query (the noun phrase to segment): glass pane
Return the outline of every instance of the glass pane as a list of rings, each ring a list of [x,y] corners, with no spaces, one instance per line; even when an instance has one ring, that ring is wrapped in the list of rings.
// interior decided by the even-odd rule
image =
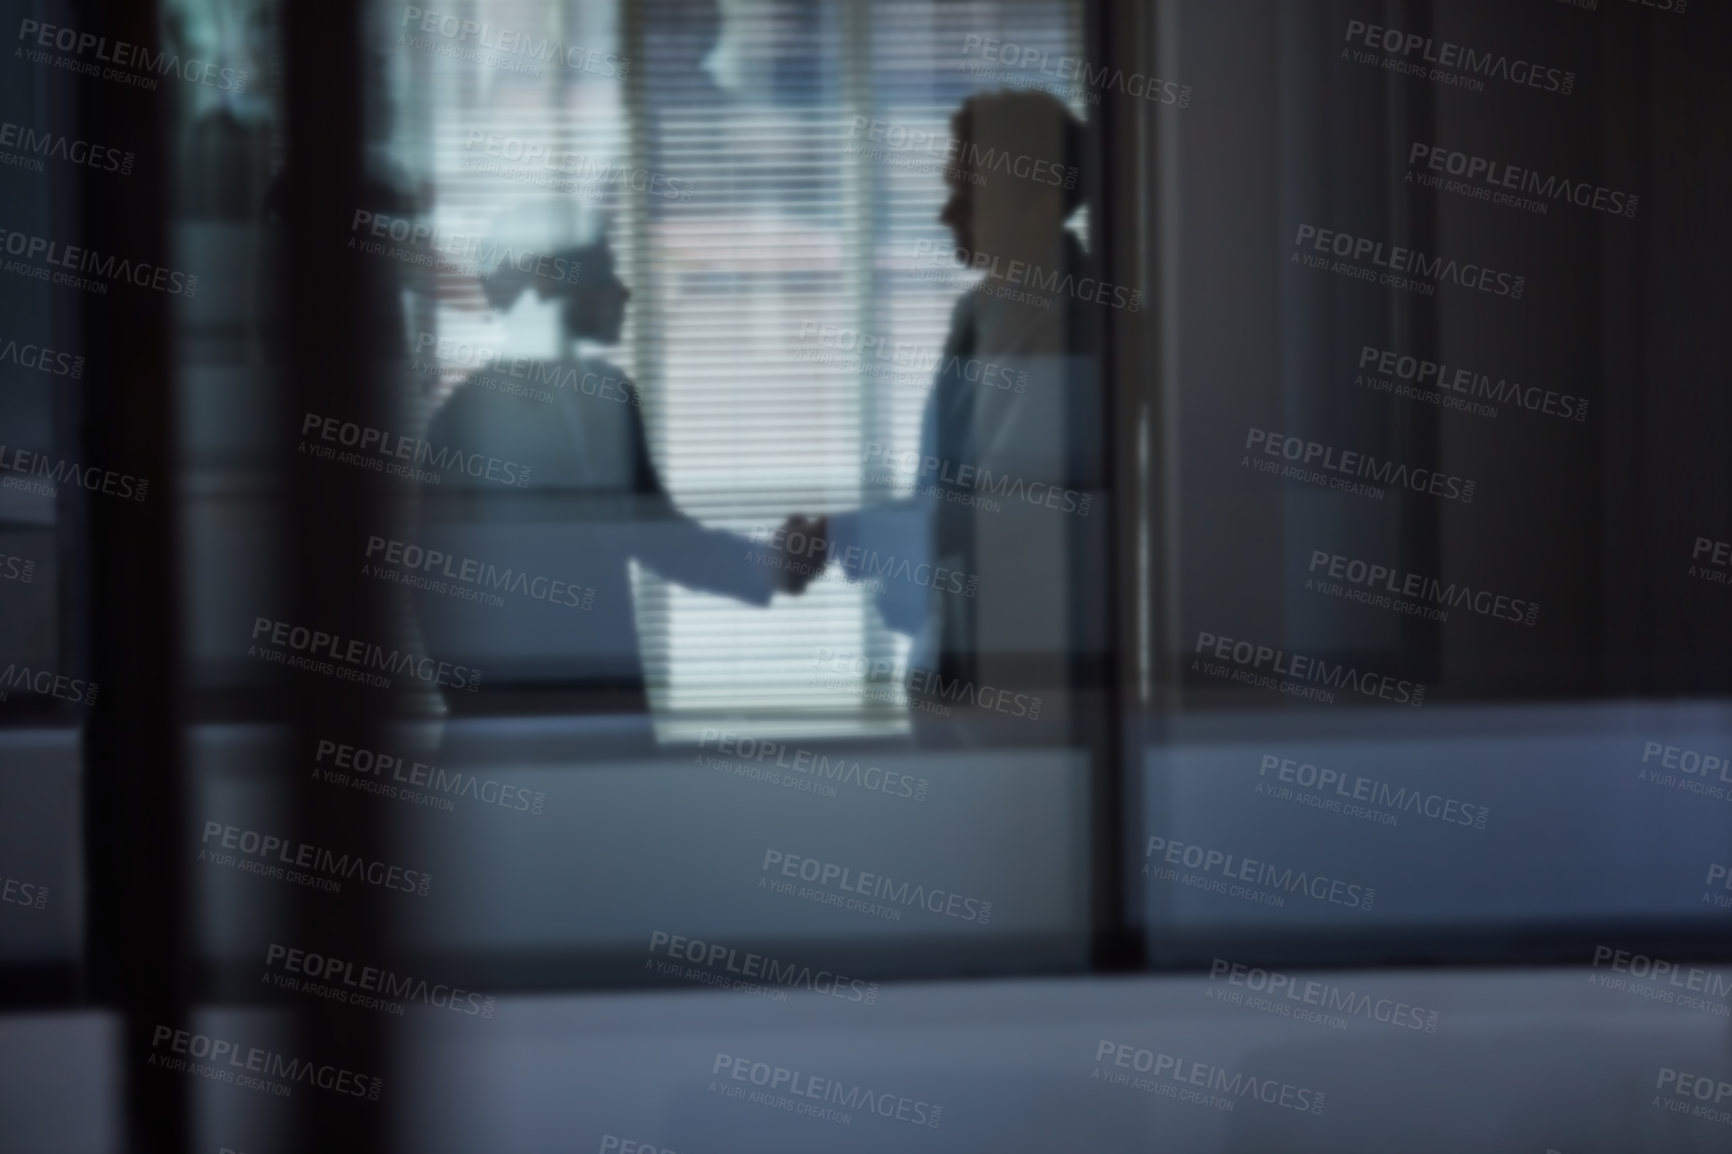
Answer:
[[[1076,8],[1054,3],[879,5],[668,2],[603,15],[586,5],[492,4],[473,29],[455,17],[382,10],[389,48],[377,86],[394,108],[381,161],[421,195],[413,213],[365,225],[378,259],[402,271],[415,353],[401,407],[424,416],[412,435],[500,467],[410,484],[406,520],[368,545],[373,572],[408,589],[416,634],[434,657],[480,674],[478,687],[444,686],[436,749],[386,752],[431,767],[394,820],[434,874],[470,880],[405,926],[407,941],[491,978],[638,980],[674,936],[759,944],[865,967],[1080,965],[1085,947],[1089,779],[1097,760],[1104,524],[1093,314],[1072,295],[993,295],[1013,260],[1077,279],[1089,254],[1063,227],[1078,211],[1084,101],[1029,94],[968,106],[970,182],[947,186],[944,158],[966,97],[998,85],[971,72],[964,42],[975,29],[1001,27],[1058,51],[1078,41]],[[958,253],[953,199],[971,213],[1005,268]]]
[[[1422,22],[1380,24],[1323,4],[1289,6],[1249,31],[1217,7],[1179,3],[1167,13],[1165,59],[1246,99],[1196,99],[1167,138],[1159,187],[1165,373],[1141,447],[1160,504],[1146,525],[1146,615],[1158,632],[1144,699],[1162,723],[1137,760],[1146,785],[1129,867],[1156,956],[1205,962],[1228,946],[1269,956],[1336,956],[1352,941],[1384,953],[1534,950],[1586,964],[1613,929],[1699,936],[1726,926],[1725,693],[1725,498],[1713,432],[1726,417],[1724,337],[1692,326],[1725,291],[1720,207],[1698,193],[1726,93],[1701,87],[1718,67],[1674,12],[1574,12],[1567,6],[1435,5]]]

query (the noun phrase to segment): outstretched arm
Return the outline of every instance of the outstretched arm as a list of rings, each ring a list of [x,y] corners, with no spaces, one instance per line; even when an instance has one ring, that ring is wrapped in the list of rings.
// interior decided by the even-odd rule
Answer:
[[[636,464],[634,489],[637,497],[634,530],[636,559],[659,575],[687,588],[714,593],[755,605],[767,605],[782,582],[784,558],[780,550],[736,533],[705,527],[679,510],[664,487],[649,452],[647,437],[633,385],[629,409]]]
[[[929,632],[933,619],[930,591],[920,580],[907,580],[903,574],[929,572],[934,559],[934,531],[940,502],[933,463],[942,461],[943,422],[956,419],[955,390],[961,378],[941,367],[925,402],[911,496],[828,517],[828,537],[816,554],[819,559],[840,568],[848,580],[876,582],[875,601],[884,622],[893,630],[918,638]],[[973,301],[966,293],[954,306],[941,366],[948,366],[969,354],[973,339]],[[954,441],[959,430],[951,428],[949,440]]]

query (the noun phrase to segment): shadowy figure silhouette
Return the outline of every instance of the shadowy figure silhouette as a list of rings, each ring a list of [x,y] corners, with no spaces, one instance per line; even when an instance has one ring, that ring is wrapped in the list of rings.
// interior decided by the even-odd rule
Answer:
[[[417,589],[422,635],[431,655],[480,669],[488,685],[533,684],[579,690],[584,700],[561,707],[620,714],[645,713],[647,704],[629,566],[634,561],[682,586],[764,606],[789,578],[778,553],[733,533],[706,528],[678,510],[665,489],[649,452],[638,391],[620,368],[595,356],[570,356],[557,360],[501,360],[472,374],[440,405],[423,439],[438,453],[464,464],[421,490],[419,517],[423,586]],[[565,340],[617,344],[630,292],[616,274],[613,253],[604,233],[551,253],[510,251],[482,283],[494,309],[509,311],[528,292],[557,302]]]
[[[1084,125],[1061,101],[1041,91],[1003,91],[970,96],[952,117],[953,149],[944,175],[950,195],[938,217],[955,239],[954,259],[986,275],[957,300],[923,416],[918,451],[896,470],[900,482],[912,475],[913,495],[901,500],[812,521],[790,520],[781,535],[809,560],[807,581],[834,564],[852,581],[871,581],[880,615],[889,627],[914,639],[905,680],[911,700],[930,698],[944,709],[916,709],[914,720],[924,742],[975,741],[969,723],[1036,716],[1043,697],[1051,720],[1053,695],[1080,686],[1078,658],[1101,641],[1098,609],[1084,593],[1103,571],[1104,538],[1086,513],[1103,483],[1099,386],[1087,307],[1103,302],[1100,283],[1086,277],[1085,253],[1065,224],[1086,199],[1080,169]]]

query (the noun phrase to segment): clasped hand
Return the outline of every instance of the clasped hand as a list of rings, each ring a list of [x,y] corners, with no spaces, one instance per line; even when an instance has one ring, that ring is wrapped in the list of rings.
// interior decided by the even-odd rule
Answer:
[[[825,570],[828,560],[827,517],[806,518],[798,513],[789,516],[771,541],[779,552],[780,590],[797,596]]]

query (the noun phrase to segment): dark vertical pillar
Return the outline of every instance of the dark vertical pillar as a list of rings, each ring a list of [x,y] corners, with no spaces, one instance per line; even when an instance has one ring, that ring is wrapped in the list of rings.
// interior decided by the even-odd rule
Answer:
[[[1090,965],[1097,971],[1125,971],[1143,968],[1143,941],[1133,919],[1127,852],[1130,823],[1140,824],[1141,746],[1133,600],[1146,592],[1138,588],[1134,571],[1139,505],[1124,489],[1124,478],[1133,477],[1142,392],[1124,387],[1121,343],[1113,339],[1119,325],[1145,323],[1154,303],[1146,298],[1138,313],[1114,312],[1104,307],[1071,308],[1072,317],[1093,330],[1079,335],[1096,353],[1096,380],[1077,384],[1097,390],[1100,425],[1093,438],[1101,467],[1093,472],[1112,518],[1100,572],[1072,572],[1073,597],[1101,599],[1102,620],[1074,635],[1077,648],[1072,664],[1072,684],[1082,690],[1078,739],[1090,753]],[[1143,289],[1127,194],[1142,185],[1137,167],[1139,120],[1125,109],[1120,94],[1109,90],[1084,114],[1089,127],[1081,164],[1091,194],[1089,209],[1094,262],[1103,281]],[[1084,59],[1131,71],[1146,70],[1143,56],[1152,46],[1147,5],[1130,12],[1104,0],[1085,3]]]
[[[91,673],[101,692],[85,731],[86,989],[91,1001],[118,1008],[122,1016],[120,1066],[127,1148],[139,1154],[168,1154],[189,1149],[191,1087],[185,1074],[166,1075],[148,1066],[154,1028],[183,1026],[186,1007],[187,878],[186,785],[180,742],[182,666],[178,563],[178,486],[171,325],[174,296],[115,282],[103,296],[58,288],[56,306],[83,309],[88,389],[73,453],[82,465],[114,470],[149,480],[148,496],[141,502],[81,491],[89,530],[88,611]],[[86,140],[127,141],[144,163],[127,183],[86,181],[77,243],[98,253],[175,268],[167,226],[170,98],[89,80],[78,87],[80,130]],[[160,5],[154,0],[94,0],[77,14],[81,23],[112,39],[157,46]]]
[[[1438,138],[1437,86],[1390,74],[1386,77],[1387,153],[1398,154],[1406,140]],[[1434,574],[1444,572],[1441,501],[1408,496],[1400,510],[1400,554],[1411,571]],[[1399,406],[1391,440],[1394,455],[1401,460],[1442,464],[1445,460],[1444,427],[1438,407],[1429,405]],[[1412,614],[1401,617],[1401,675],[1432,685],[1444,677],[1442,642],[1438,623]],[[1403,196],[1396,185],[1390,197],[1389,231],[1415,250],[1439,252],[1438,196]],[[1391,292],[1393,321],[1399,347],[1438,351],[1442,335],[1437,298]],[[1418,34],[1433,35],[1435,25],[1431,0],[1408,0],[1398,17]]]
[[[355,212],[387,207],[368,192],[365,162],[367,84],[384,82],[368,72],[370,39],[360,4],[288,3],[283,54],[287,64],[286,280],[281,311],[289,326],[290,376],[282,437],[291,501],[288,522],[291,602],[295,625],[387,649],[399,644],[378,584],[358,577],[364,541],[384,526],[390,510],[381,479],[369,470],[293,454],[305,413],[391,430],[390,387],[401,331],[400,306],[380,261],[347,246]],[[379,748],[387,701],[384,691],[326,675],[293,673],[296,743],[290,762],[295,795],[292,818],[297,837],[317,846],[378,861],[387,856],[385,824],[375,803],[351,793],[335,794],[306,773],[320,738]],[[301,1149],[385,1151],[394,1080],[385,1072],[386,1040],[373,1016],[334,1003],[311,1001],[297,1008],[303,1056],[386,1079],[379,1102],[315,1092],[297,1095]],[[296,941],[332,956],[376,960],[385,952],[390,895],[370,886],[346,883],[337,895],[303,887],[296,896]]]

